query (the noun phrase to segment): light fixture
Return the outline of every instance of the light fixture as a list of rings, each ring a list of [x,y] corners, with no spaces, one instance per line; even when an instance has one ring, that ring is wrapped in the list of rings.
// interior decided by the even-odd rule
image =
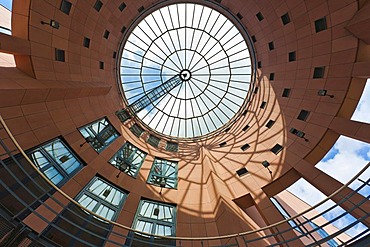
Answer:
[[[305,133],[294,128],[291,128],[290,130],[290,134],[291,133],[303,139],[307,142],[308,142],[308,139],[304,137],[305,135]]]
[[[334,98],[334,95],[331,95],[327,94],[327,90],[322,89],[320,90],[319,90],[317,94],[319,95],[317,96],[329,96],[330,98]]]
[[[111,188],[107,189],[106,189],[103,194],[104,197],[108,197],[111,191]]]
[[[262,165],[268,170],[271,175],[272,175],[272,171],[269,169],[270,163],[269,162],[265,160],[265,161],[262,162]]]
[[[159,207],[158,207],[154,209],[153,214],[154,216],[158,216],[160,211]]]
[[[47,22],[41,21],[41,24],[45,25],[45,24],[50,26],[55,29],[59,29],[60,25],[59,22],[58,22],[54,20],[50,20],[50,22]]]

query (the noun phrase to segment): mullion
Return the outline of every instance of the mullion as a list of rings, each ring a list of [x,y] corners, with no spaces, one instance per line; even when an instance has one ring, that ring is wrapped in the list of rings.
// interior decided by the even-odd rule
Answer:
[[[65,171],[64,170],[57,162],[44,148],[45,147],[41,147],[39,150],[44,156],[49,163],[49,166],[47,166],[43,168],[43,172],[44,172],[51,167],[54,167],[64,178],[59,182],[60,184],[63,180],[64,181],[69,178],[69,174]],[[40,170],[41,172],[41,169]]]
[[[136,60],[131,59],[126,57],[122,57],[122,59],[127,60],[131,62],[134,62],[140,64],[142,63]],[[122,67],[122,66],[123,65],[119,66]]]
[[[175,103],[178,98],[178,96],[181,90],[183,84],[181,84],[176,96],[175,98],[174,96],[175,100],[174,104],[173,104],[171,109],[169,115],[172,116],[172,112],[174,108]],[[176,119],[174,116],[174,120],[172,124],[171,129],[169,133],[172,133],[173,126]]]
[[[243,57],[241,58],[230,62],[230,66],[232,63],[235,63],[243,60],[248,58],[250,57]],[[249,66],[251,66],[250,64]],[[231,66],[230,67],[231,69]]]
[[[237,69],[244,68],[251,67],[251,65],[244,65],[242,66],[234,67],[230,67],[231,71],[233,69]]]
[[[235,55],[243,52],[248,50],[248,47],[245,48],[230,55],[227,56],[230,58]]]
[[[197,105],[199,110],[200,110],[200,113],[202,113],[202,111],[200,109],[199,103],[197,101],[195,97],[195,95],[190,83],[189,82],[189,87],[192,92],[194,97],[194,101],[195,101]],[[192,109],[193,115],[195,117],[194,109],[193,109],[194,107],[191,100],[190,101]],[[195,135],[193,121],[191,119],[193,134],[194,137]],[[197,118],[198,125],[201,133],[202,133],[200,127],[199,121]],[[190,81],[192,83],[193,83],[191,79]]]
[[[222,45],[225,46],[227,45],[225,44],[227,44],[237,36],[241,33],[237,32],[235,35]],[[234,47],[237,45],[232,46]],[[220,43],[221,43],[221,42],[220,41]]]
[[[174,48],[174,50],[177,56],[179,61],[180,61],[180,65],[182,66],[181,61],[176,48],[175,43],[172,38],[171,33],[170,35],[170,31],[169,29],[167,29],[168,31],[169,36],[171,40],[171,42]],[[171,29],[171,30],[175,30],[176,29],[177,32],[177,28],[175,28],[174,24],[172,18],[171,12],[169,8],[170,7],[166,7],[168,8],[168,10],[171,22],[173,29]],[[176,67],[181,70],[177,65]]]
[[[212,56],[210,56],[212,57],[208,59],[208,61],[216,55],[218,55],[223,49],[220,50],[220,51],[216,53]],[[207,54],[209,54],[210,51],[213,50],[214,47],[213,47],[209,50],[208,50],[206,54],[203,55],[203,57],[207,56]],[[193,69],[201,60],[200,58],[197,63],[191,68]],[[201,53],[203,51],[202,49]],[[219,41],[218,43],[220,44]]]
[[[242,43],[246,41],[243,39],[236,44],[229,48],[225,50],[226,52],[232,49]]]
[[[132,32],[133,35],[146,45],[147,45],[147,48],[151,47],[150,46],[150,44],[148,44],[137,35],[136,36],[135,32]],[[152,41],[149,36],[147,37]],[[143,31],[141,28],[139,29],[142,31]]]
[[[200,70],[209,66],[209,67],[214,64],[219,62],[225,59],[227,59],[227,57],[224,57],[216,61],[206,65],[198,69],[193,71],[193,72],[191,73],[196,74],[194,73]]]
[[[136,44],[129,40],[126,41],[129,43],[130,43],[136,47],[144,52],[147,51],[141,47],[140,47]]]

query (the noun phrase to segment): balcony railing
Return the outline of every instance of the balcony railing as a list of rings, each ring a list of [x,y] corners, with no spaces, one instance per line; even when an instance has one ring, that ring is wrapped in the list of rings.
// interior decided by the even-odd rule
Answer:
[[[48,180],[43,173],[38,170],[19,145],[0,116],[0,149],[5,152],[1,154],[0,167],[1,178],[0,183],[0,246],[21,246],[32,243],[38,246],[68,246],[72,240],[78,246],[101,246],[109,243],[112,246],[207,246],[211,247],[222,246],[237,246],[264,245],[265,240],[273,246],[294,246],[293,242],[299,239],[309,239],[309,246],[318,246],[331,240],[358,224],[366,220],[369,216],[370,212],[363,211],[363,216],[325,237],[316,240],[312,235],[328,225],[345,217],[354,210],[361,209],[360,206],[369,201],[369,195],[350,209],[316,228],[309,227],[310,223],[324,214],[330,212],[343,203],[347,202],[363,188],[370,186],[370,179],[363,181],[361,185],[350,194],[343,197],[341,201],[320,213],[316,213],[313,217],[301,219],[309,213],[335,196],[341,195],[343,190],[356,180],[369,168],[370,162],[355,176],[347,183],[337,191],[316,205],[290,218],[256,230],[220,236],[206,237],[166,237],[147,234],[115,222],[107,220],[85,208]],[[284,234],[289,231],[294,231],[294,227],[279,227],[283,224],[289,226],[286,222],[300,218],[298,226],[306,231],[296,232],[296,237],[287,239]],[[26,224],[28,216],[48,226],[39,235]],[[357,241],[364,241],[370,229],[367,228],[347,241],[337,243],[340,247]]]

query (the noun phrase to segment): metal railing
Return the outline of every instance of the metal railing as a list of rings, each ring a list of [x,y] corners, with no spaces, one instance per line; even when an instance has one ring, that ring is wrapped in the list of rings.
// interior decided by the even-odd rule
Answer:
[[[40,246],[61,246],[70,245],[101,246],[108,243],[113,246],[137,246],[138,242],[142,246],[233,246],[247,246],[251,244],[268,242],[272,246],[294,246],[294,241],[303,240],[310,246],[318,246],[335,238],[339,246],[346,245],[360,239],[370,232],[368,228],[354,236],[347,241],[339,242],[336,237],[358,224],[369,218],[370,212],[363,211],[363,216],[358,218],[343,228],[336,231],[325,237],[318,238],[314,236],[318,231],[335,222],[344,218],[354,210],[361,210],[360,206],[369,201],[369,195],[350,209],[315,229],[309,226],[311,222],[338,207],[343,203],[347,202],[362,189],[370,185],[370,179],[363,181],[361,185],[351,193],[343,197],[341,201],[312,217],[302,219],[306,214],[320,206],[335,196],[337,196],[369,168],[370,162],[355,176],[347,183],[327,198],[308,209],[290,218],[256,230],[220,236],[206,237],[165,237],[144,233],[113,221],[108,220],[85,208],[48,180],[46,176],[38,170],[19,145],[0,115],[0,133],[5,131],[6,136],[2,135],[3,139],[0,138],[0,146],[6,153],[1,154],[0,169],[1,178],[0,183],[0,210],[2,217],[13,224],[12,234],[3,234],[1,227],[4,222],[0,222],[0,245],[5,242],[15,243],[15,238],[22,238],[34,241]],[[46,225],[45,230],[37,234],[25,224],[28,217]],[[293,227],[281,227],[292,219],[305,231],[299,232]],[[286,239],[285,233],[295,231],[296,237]],[[20,233],[18,229],[26,229],[28,230]]]

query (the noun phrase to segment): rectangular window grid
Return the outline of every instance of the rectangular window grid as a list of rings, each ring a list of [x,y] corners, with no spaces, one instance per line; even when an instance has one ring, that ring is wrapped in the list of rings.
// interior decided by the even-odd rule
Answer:
[[[178,176],[178,162],[157,158],[155,158],[149,175],[148,178],[147,183],[159,186],[163,188],[170,188],[175,189],[177,188]]]
[[[99,177],[94,177],[91,181],[79,194],[76,198],[76,201],[89,210],[99,215],[108,220],[114,221],[117,217],[120,211],[127,196],[127,193],[122,190]]]
[[[146,233],[151,234],[162,236],[176,236],[176,230],[175,228],[176,224],[176,206],[172,205],[143,199],[141,200],[137,211],[135,217],[134,222],[132,228]]]
[[[80,133],[84,136],[85,140],[93,147],[95,151],[100,152],[103,150],[116,139],[119,137],[119,133],[117,131],[110,123],[107,118],[104,118],[83,127],[79,128]]]
[[[29,152],[28,151],[28,155],[33,162],[41,172],[43,172],[50,181],[56,185],[60,186],[68,180],[79,170],[84,166],[82,164],[76,156],[66,145],[62,140],[58,138],[47,143]]]
[[[146,157],[147,153],[144,152],[127,141],[122,148],[118,150],[116,154],[109,160],[110,161],[108,162],[121,171],[132,177],[136,178],[141,167]]]

